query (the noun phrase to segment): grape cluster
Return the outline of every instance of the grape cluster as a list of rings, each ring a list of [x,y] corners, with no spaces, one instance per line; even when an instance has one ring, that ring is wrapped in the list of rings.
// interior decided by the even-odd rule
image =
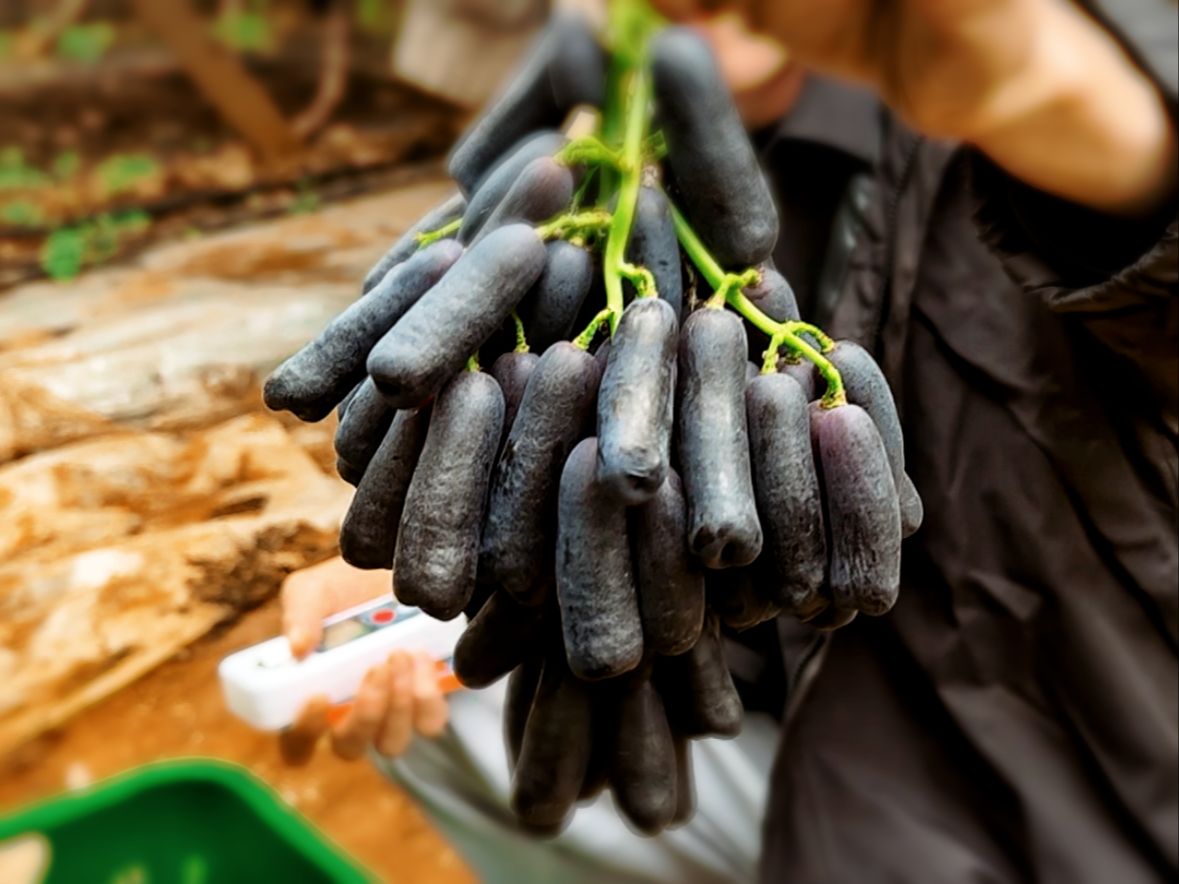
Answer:
[[[550,834],[563,828],[577,802],[609,786],[621,812],[637,830],[653,834],[692,815],[689,740],[738,732],[743,710],[724,660],[720,627],[746,628],[786,612],[826,629],[890,609],[898,592],[902,536],[920,524],[920,501],[904,470],[902,432],[887,384],[868,353],[800,321],[791,288],[768,260],[779,228],[771,194],[707,46],[687,29],[668,28],[607,52],[578,19],[556,18],[513,83],[453,151],[449,169],[461,192],[432,211],[385,255],[364,282],[364,295],[272,374],[265,387],[266,404],[314,422],[339,405],[338,468],[357,489],[340,534],[342,555],[360,568],[392,568],[395,595],[437,617],[471,616],[453,659],[460,680],[479,688],[510,674],[505,729],[513,771],[513,806],[525,827]],[[569,140],[557,130],[574,106],[605,106],[601,136]]]

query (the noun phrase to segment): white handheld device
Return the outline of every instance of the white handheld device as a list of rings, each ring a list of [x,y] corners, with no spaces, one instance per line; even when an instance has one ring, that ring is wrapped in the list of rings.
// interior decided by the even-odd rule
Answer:
[[[260,730],[277,731],[290,725],[306,702],[316,696],[326,696],[334,705],[352,701],[366,672],[398,649],[426,651],[438,662],[440,685],[446,693],[459,687],[450,665],[455,645],[465,626],[466,618],[461,616],[449,621],[439,621],[416,608],[400,604],[389,594],[336,614],[324,621],[324,635],[318,648],[301,660],[295,660],[286,637],[280,636],[234,653],[222,660],[218,670],[227,706],[236,715]]]

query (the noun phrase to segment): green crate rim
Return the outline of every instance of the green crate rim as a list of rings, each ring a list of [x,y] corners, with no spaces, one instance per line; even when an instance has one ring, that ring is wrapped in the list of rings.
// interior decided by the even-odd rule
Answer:
[[[214,759],[184,758],[151,763],[110,777],[78,791],[43,800],[9,816],[0,816],[0,842],[25,834],[48,833],[56,825],[107,809],[132,796],[165,786],[195,782],[212,783],[226,788],[242,801],[287,844],[305,859],[342,884],[371,884],[378,879],[363,870],[294,809],[288,806],[274,790],[242,766]]]

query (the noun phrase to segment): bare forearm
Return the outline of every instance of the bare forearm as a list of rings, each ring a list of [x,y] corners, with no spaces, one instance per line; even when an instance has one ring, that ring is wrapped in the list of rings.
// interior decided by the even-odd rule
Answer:
[[[990,92],[977,115],[978,132],[963,134],[1012,175],[1037,188],[1102,211],[1131,215],[1153,210],[1175,194],[1178,156],[1174,121],[1161,95],[1110,35],[1071,4],[1052,2],[1042,4],[1043,13],[1026,67]]]

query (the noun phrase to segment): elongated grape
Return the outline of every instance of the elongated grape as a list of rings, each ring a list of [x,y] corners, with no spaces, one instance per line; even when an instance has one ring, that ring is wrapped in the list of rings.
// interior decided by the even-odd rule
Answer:
[[[655,36],[650,47],[658,122],[669,146],[666,162],[674,178],[674,193],[687,219],[722,266],[736,270],[755,265],[769,257],[778,235],[778,218],[771,193],[734,104],[706,41],[687,27],[669,27]]]
[[[824,583],[826,567],[826,543],[821,494],[812,451],[807,397],[801,387],[788,375],[772,374],[760,376],[745,387],[750,452],[759,519],[764,535],[762,558],[774,579],[772,589],[776,604],[803,618],[823,606],[820,591]]]
[[[704,618],[704,575],[688,548],[686,538],[687,514],[679,476],[672,470],[653,497],[643,505],[629,509],[627,514],[645,646],[652,652],[665,655],[679,654],[690,649],[698,641]]]
[[[652,297],[632,301],[624,311],[611,341],[611,349],[599,389],[597,402],[598,460],[597,476],[600,484],[625,503],[633,505],[649,500],[663,483],[668,473],[673,419],[677,333],[678,322],[675,310],[666,302]]]
[[[545,156],[534,159],[526,166],[471,241],[472,246],[491,232],[510,223],[537,224],[558,214],[567,207],[572,197],[574,185],[574,173],[569,167],[558,162],[552,157]]]
[[[852,404],[826,409],[817,403],[811,406],[811,418],[820,456],[824,497],[830,526],[829,587],[836,606],[872,615],[882,615],[894,605],[899,590],[901,531],[897,493],[884,445],[874,422],[864,409]]]
[[[546,350],[530,377],[523,398],[493,475],[480,555],[480,572],[523,603],[534,604],[543,599],[547,562],[554,534],[559,481],[566,456],[581,436],[592,407],[596,386],[594,358],[571,343],[559,342]]]
[[[356,301],[335,318],[320,335],[280,365],[266,381],[263,394],[267,406],[273,410],[289,410],[302,420],[317,421],[325,417],[350,390],[364,379],[366,358],[373,347],[459,260],[463,248],[451,240],[444,240],[422,250],[390,272],[368,295]]]
[[[688,535],[690,550],[712,568],[740,566],[752,562],[761,551],[762,533],[758,520],[752,482],[745,413],[746,336],[741,318],[725,310],[701,309],[693,313],[684,324],[679,341],[679,447],[681,471],[688,508]]]
[[[772,596],[776,578],[761,562],[760,557],[758,561],[746,567],[709,572],[706,576],[706,588],[708,607],[726,627],[742,631],[777,617],[781,611],[781,604]]]
[[[483,688],[493,683],[523,663],[528,656],[537,652],[541,646],[541,630],[543,623],[543,608],[520,606],[502,591],[495,591],[467,626],[454,649],[453,662],[455,674],[464,685],[471,688]]]
[[[627,260],[650,271],[655,280],[658,296],[670,305],[678,320],[683,310],[683,274],[678,242],[668,200],[658,187],[645,186],[640,189],[630,236],[626,251]]]
[[[395,411],[382,397],[371,380],[366,378],[357,390],[337,428],[333,443],[337,456],[337,469],[342,478],[354,486],[358,484],[393,420]]]
[[[583,784],[592,749],[592,700],[589,687],[571,674],[559,653],[546,658],[537,690],[530,709],[512,782],[511,805],[522,825],[536,834],[549,835],[559,832],[567,822]]]
[[[529,715],[539,682],[543,663],[543,656],[534,650],[509,676],[505,697],[504,728],[505,746],[507,750],[509,767],[514,769],[518,760]]]
[[[462,255],[442,280],[423,295],[368,353],[367,369],[382,394],[397,408],[414,406],[432,395],[463,366],[470,355],[505,321],[544,267],[545,247],[533,229],[525,225],[510,225],[495,231]]]
[[[857,617],[857,611],[850,609],[841,608],[833,604],[831,603],[806,621],[809,626],[820,631],[829,632],[833,631],[849,624]]]
[[[622,693],[618,715],[617,737],[610,782],[618,807],[625,819],[641,833],[649,835],[657,834],[672,822],[677,808],[675,747],[661,698],[646,675],[638,678]]]
[[[605,73],[603,53],[585,21],[573,15],[553,15],[545,30],[527,53],[522,66],[452,151],[448,166],[449,172],[465,193],[471,193],[495,162],[517,141],[537,129],[559,127],[570,110],[580,104],[599,105],[602,101]]]
[[[566,653],[571,671],[580,679],[593,680],[617,676],[636,667],[643,655],[643,637],[626,532],[625,508],[596,482],[597,440],[592,438],[581,441],[571,452],[561,475],[557,525],[557,589]]]
[[[770,318],[778,322],[800,320],[800,314],[795,295],[787,280],[767,261],[757,267],[761,277],[758,282],[744,289],[743,293],[753,304]],[[749,357],[760,365],[765,349],[770,343],[769,337],[755,327],[749,336]]]
[[[676,656],[659,658],[656,669],[656,682],[674,732],[685,737],[734,736],[740,731],[743,715],[743,707],[725,660],[717,622],[714,617],[708,617],[699,641],[692,650]]]
[[[427,432],[430,407],[398,411],[380,445],[366,468],[341,527],[340,546],[342,557],[353,566],[366,569],[382,569],[392,567],[399,525],[405,499]]]
[[[500,446],[500,453],[506,441],[522,400],[527,383],[540,359],[535,352],[517,352],[513,351],[504,354],[495,360],[489,372],[499,384],[504,397],[505,406],[503,428]]]
[[[796,362],[791,362],[784,358],[778,361],[778,373],[789,376],[800,386],[806,399],[810,402],[816,398],[816,382],[814,366],[811,362],[804,360]]]
[[[900,420],[891,390],[878,364],[866,350],[852,341],[839,341],[826,356],[839,371],[843,381],[848,401],[863,408],[875,423],[885,447],[900,501],[903,536],[908,537],[920,527],[923,515],[923,508],[919,495],[905,471],[904,438]]]
[[[341,401],[337,407],[337,418],[341,420],[343,419],[352,400],[363,385],[363,381],[353,388]]]
[[[473,192],[463,214],[458,236],[459,242],[468,243],[473,240],[496,207],[500,204],[528,164],[540,157],[552,156],[567,143],[567,139],[556,131],[541,131],[526,136],[518,143],[512,146],[488,173]]]
[[[428,433],[406,496],[399,528],[394,563],[393,590],[398,599],[444,621],[460,614],[474,593],[480,536],[492,463],[500,438],[503,415],[503,396],[493,377],[480,372],[462,371],[442,389],[434,403]]]
[[[392,269],[406,260],[419,250],[418,234],[431,232],[439,229],[461,217],[466,206],[466,201],[461,194],[455,193],[430,210],[417,222],[406,231],[382,256],[365,276],[362,287],[362,293],[366,294],[376,287]]]
[[[614,681],[591,685],[592,703],[592,748],[585,776],[578,797],[579,803],[591,800],[599,795],[609,783],[618,726],[618,714],[619,694]]]
[[[576,321],[594,280],[594,261],[592,253],[586,248],[564,240],[554,240],[546,245],[546,265],[539,278],[520,304],[519,313],[526,329],[529,343],[532,347],[542,352],[555,342],[570,338],[575,332]]]

